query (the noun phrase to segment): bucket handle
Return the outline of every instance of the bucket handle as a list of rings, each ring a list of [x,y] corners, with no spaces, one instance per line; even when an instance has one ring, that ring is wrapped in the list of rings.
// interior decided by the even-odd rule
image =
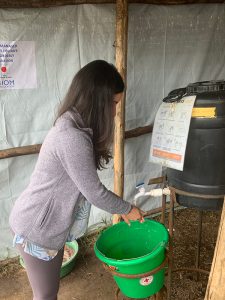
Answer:
[[[160,241],[153,249],[149,254],[153,253],[158,247],[162,247],[166,249],[167,243],[166,241]]]
[[[119,273],[114,270],[107,265],[108,264],[103,263],[103,267],[108,271],[114,276],[116,276],[124,278],[135,279],[140,278],[147,277],[156,273],[165,267],[168,261],[168,256],[166,253],[165,259],[163,261],[159,266],[152,270],[146,273],[136,274],[129,274]]]

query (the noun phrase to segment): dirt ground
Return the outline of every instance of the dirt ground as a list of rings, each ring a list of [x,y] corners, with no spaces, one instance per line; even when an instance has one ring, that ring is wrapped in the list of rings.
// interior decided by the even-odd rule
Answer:
[[[95,256],[93,249],[93,245],[96,237],[86,237],[80,241],[80,249],[74,270],[68,275],[62,279],[60,285],[59,300],[115,300],[115,295],[116,285],[111,275],[103,269],[101,262]],[[196,248],[198,217],[197,211],[192,209],[176,210],[175,217],[175,230],[174,259],[176,268],[184,266],[189,267],[194,266]],[[18,262],[18,258],[0,262],[0,300],[28,300],[32,299],[32,295],[25,271]],[[171,300],[203,300],[208,280],[207,275],[201,275],[198,282],[195,278],[195,273],[181,272],[183,273],[173,273],[172,279],[172,293]],[[200,268],[210,271],[220,218],[220,212],[204,212],[203,217],[201,254],[200,259]],[[120,300],[125,299],[129,299],[124,296],[120,295]]]

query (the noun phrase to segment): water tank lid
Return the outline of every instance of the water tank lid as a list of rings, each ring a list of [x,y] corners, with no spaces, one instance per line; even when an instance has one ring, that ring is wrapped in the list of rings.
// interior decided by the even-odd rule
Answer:
[[[192,83],[187,86],[186,90],[187,94],[193,94],[205,92],[210,92],[225,91],[225,81],[223,80],[219,80],[215,81],[207,81]]]
[[[205,92],[212,92],[225,91],[225,81],[223,80],[216,80],[214,81],[205,81],[201,82],[191,83],[185,88],[182,88],[176,89],[172,91],[168,94],[168,96],[163,99],[163,102],[179,102],[184,96],[193,95],[194,95]]]

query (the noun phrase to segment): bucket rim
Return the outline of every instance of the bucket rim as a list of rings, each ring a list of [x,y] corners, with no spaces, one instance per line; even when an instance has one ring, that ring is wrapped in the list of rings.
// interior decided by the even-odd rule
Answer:
[[[103,262],[109,265],[111,264],[113,265],[120,266],[127,265],[127,262],[129,262],[129,265],[133,265],[145,262],[147,260],[151,257],[152,259],[156,257],[163,249],[164,251],[166,247],[165,247],[168,243],[169,238],[169,234],[167,229],[164,224],[161,223],[154,220],[145,219],[145,222],[148,222],[155,223],[160,226],[164,227],[165,231],[166,238],[162,240],[158,247],[151,252],[142,256],[136,257],[137,258],[121,259],[108,258],[98,249],[97,245],[98,239],[95,243],[94,246],[94,250],[97,257]],[[106,229],[101,233],[99,237],[111,228],[112,226],[110,226],[110,227]],[[140,222],[138,221],[131,221],[131,223],[136,222]],[[119,222],[118,224],[112,225],[116,226],[120,224]]]

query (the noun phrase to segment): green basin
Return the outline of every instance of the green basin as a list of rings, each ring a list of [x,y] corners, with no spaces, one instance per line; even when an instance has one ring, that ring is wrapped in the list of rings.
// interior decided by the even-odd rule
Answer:
[[[67,242],[66,245],[67,247],[72,248],[74,252],[70,259],[62,263],[61,269],[60,272],[60,278],[62,278],[69,274],[73,269],[75,265],[76,259],[78,252],[79,247],[77,241],[73,241],[71,242]],[[21,266],[25,268],[25,265],[22,257],[20,255],[20,259],[19,259]]]

